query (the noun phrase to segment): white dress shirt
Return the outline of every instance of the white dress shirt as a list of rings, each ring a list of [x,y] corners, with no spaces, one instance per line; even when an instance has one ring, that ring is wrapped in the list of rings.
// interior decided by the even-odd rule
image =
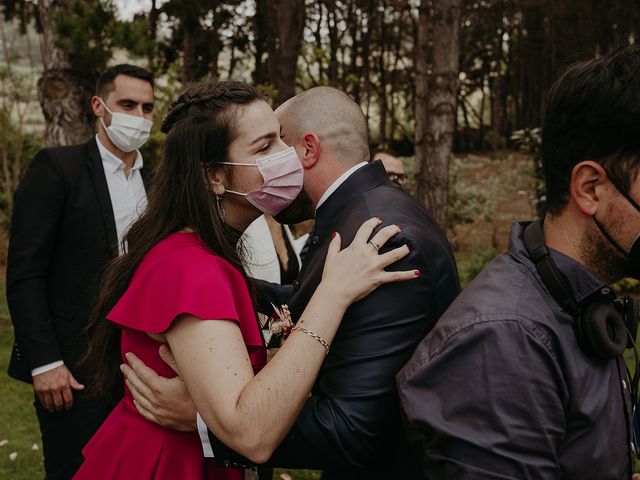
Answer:
[[[321,197],[316,207],[316,211],[330,196],[336,190],[356,171],[361,168],[368,164],[366,162],[360,162],[352,167],[335,180],[324,193]]]
[[[101,143],[96,134],[96,141],[101,157],[115,219],[119,251],[122,255],[122,240],[131,225],[145,209],[147,205],[146,192],[140,171],[143,166],[142,154],[137,150],[137,156],[128,178],[125,175],[125,163],[106,149]],[[54,369],[65,364],[60,360],[36,368],[31,371],[32,377]]]
[[[131,169],[128,179],[125,175],[125,163],[104,147],[96,136],[97,145],[100,152],[113,210],[117,233],[118,243],[120,254],[122,254],[122,240],[129,228],[144,210],[147,205],[146,193],[140,170],[143,166],[142,154],[137,150],[137,156]]]
[[[281,279],[280,270],[280,266],[276,250],[271,235],[267,221],[263,214],[253,222],[249,226],[244,232],[242,238],[247,255],[245,269],[246,272],[250,277],[280,284]]]

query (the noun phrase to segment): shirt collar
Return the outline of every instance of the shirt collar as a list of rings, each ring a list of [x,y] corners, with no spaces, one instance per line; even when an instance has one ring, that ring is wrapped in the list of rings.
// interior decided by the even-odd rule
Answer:
[[[100,141],[98,135],[96,135],[96,141],[100,154],[105,170],[111,173],[114,173],[120,169],[124,169],[125,165],[124,162],[106,148]],[[131,169],[132,171],[139,170],[143,167],[143,159],[139,150],[136,150],[137,156]]]
[[[580,303],[601,289],[606,286],[604,282],[588,270],[580,263],[568,256],[556,250],[549,248],[552,258],[557,267],[566,279],[574,292],[576,301]],[[531,222],[513,222],[510,233],[509,252],[525,264],[538,275],[535,265],[531,261],[524,245],[523,236],[524,229]]]
[[[330,196],[336,190],[356,171],[366,165],[367,165],[367,162],[360,162],[352,167],[337,178],[329,187],[324,193],[321,197],[316,207],[316,211]]]

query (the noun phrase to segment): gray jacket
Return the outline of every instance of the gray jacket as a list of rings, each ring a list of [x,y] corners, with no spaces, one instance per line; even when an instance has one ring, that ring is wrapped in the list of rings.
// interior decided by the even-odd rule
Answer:
[[[430,479],[629,479],[631,475],[631,454],[630,405],[624,360],[620,358],[608,361],[589,357],[580,349],[575,336],[572,317],[563,312],[547,291],[527,254],[522,241],[523,224],[512,225],[509,250],[492,261],[476,279],[460,294],[397,377],[400,396],[411,440],[420,450],[424,474]],[[552,257],[575,291],[578,303],[604,288],[603,283],[579,264],[561,253],[553,251]]]

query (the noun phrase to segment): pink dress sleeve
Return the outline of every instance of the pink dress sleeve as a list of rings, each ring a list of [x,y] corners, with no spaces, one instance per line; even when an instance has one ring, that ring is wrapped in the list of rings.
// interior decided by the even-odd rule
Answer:
[[[222,258],[196,246],[192,248],[178,248],[177,250],[157,252],[151,251],[138,267],[126,292],[107,316],[108,320],[125,327],[151,333],[161,333],[168,329],[176,317],[183,314],[189,314],[204,320],[213,320],[224,319],[238,322],[249,345],[262,339],[254,337],[257,326],[246,284],[241,274]],[[253,317],[253,329],[250,320],[247,316]]]

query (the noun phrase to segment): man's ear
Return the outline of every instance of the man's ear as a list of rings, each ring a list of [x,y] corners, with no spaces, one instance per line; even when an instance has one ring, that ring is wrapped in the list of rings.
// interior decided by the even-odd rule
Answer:
[[[215,168],[203,167],[205,174],[207,179],[211,185],[213,191],[216,196],[220,196],[224,195],[225,191],[225,187],[226,177],[222,168]]]
[[[574,166],[571,177],[570,193],[571,199],[582,213],[586,215],[591,216],[597,212],[599,205],[603,200],[602,196],[608,184],[608,178],[606,172],[600,164],[594,161],[583,161]]]
[[[99,97],[94,95],[91,99],[91,105],[93,112],[96,117],[102,117],[107,113],[99,98]]]
[[[303,167],[305,170],[313,167],[319,159],[321,151],[320,140],[316,133],[308,132],[303,135],[302,140],[303,154],[300,159]]]

